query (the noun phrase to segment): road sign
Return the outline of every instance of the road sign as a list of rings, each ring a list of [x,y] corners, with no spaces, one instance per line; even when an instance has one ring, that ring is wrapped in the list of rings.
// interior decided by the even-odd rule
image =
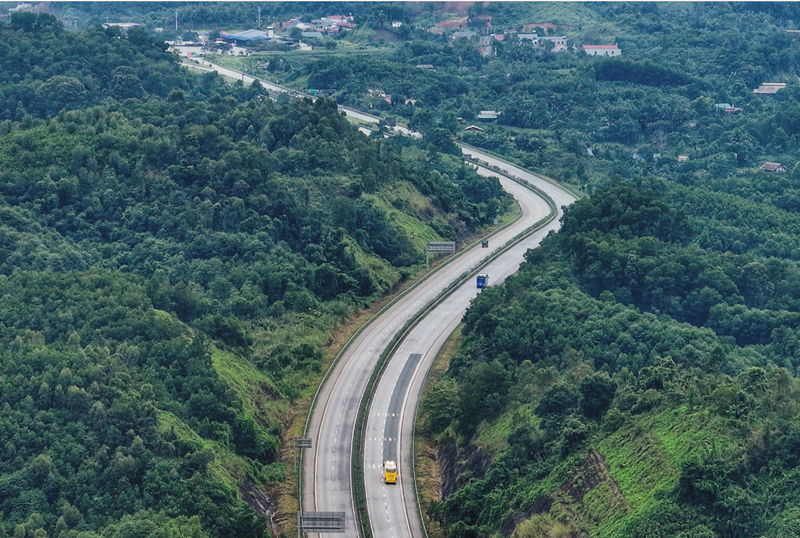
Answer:
[[[312,446],[312,440],[309,438],[297,438],[295,439],[294,440],[294,447],[299,449],[302,448],[311,448]]]
[[[438,254],[450,254],[455,253],[456,249],[456,243],[448,241],[449,242],[436,241],[434,242],[428,242],[426,248],[426,270],[429,269],[429,253]]]
[[[433,253],[455,253],[456,249],[456,242],[428,242],[428,252]]]
[[[302,449],[312,448],[312,440],[309,438],[294,438],[294,468],[296,472],[298,465],[298,451]]]
[[[303,533],[345,533],[345,512],[298,512],[298,537]]]

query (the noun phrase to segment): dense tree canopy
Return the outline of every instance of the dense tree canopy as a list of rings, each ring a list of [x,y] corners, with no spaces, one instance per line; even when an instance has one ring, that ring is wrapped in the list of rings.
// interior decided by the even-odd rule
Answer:
[[[521,271],[502,286],[483,290],[465,315],[465,343],[431,393],[455,397],[450,424],[427,395],[423,405],[428,427],[446,438],[452,431],[496,446],[498,436],[505,440],[484,477],[475,477],[441,503],[433,502],[428,515],[444,524],[449,536],[480,535],[514,527],[523,514],[531,518],[518,532],[530,527],[555,528],[537,507],[558,505],[571,511],[570,528],[610,536],[673,536],[703,528],[706,536],[750,536],[779,534],[793,514],[797,488],[778,486],[797,464],[793,455],[795,423],[799,407],[797,382],[792,376],[800,366],[794,340],[800,316],[795,303],[800,295],[793,282],[798,263],[790,256],[765,258],[755,240],[736,254],[706,246],[716,226],[748,227],[731,215],[750,210],[752,201],[656,180],[640,180],[599,189],[565,210],[561,232],[547,237],[540,248],[529,251]],[[794,216],[763,203],[764,212],[779,219],[770,223],[762,215],[761,234],[778,235]],[[619,497],[604,497],[607,487],[617,487]],[[699,449],[697,442],[727,449]]]
[[[351,314],[387,292],[418,268],[426,240],[465,238],[493,221],[509,204],[496,179],[481,178],[457,158],[424,141],[369,139],[346,121],[333,100],[295,100],[276,105],[262,89],[227,83],[215,74],[192,75],[145,29],[68,31],[51,15],[17,12],[0,30],[0,377],[0,536],[125,537],[135,536],[268,537],[268,522],[244,502],[245,493],[272,487],[286,477],[278,454],[292,403],[319,373],[332,331]]]

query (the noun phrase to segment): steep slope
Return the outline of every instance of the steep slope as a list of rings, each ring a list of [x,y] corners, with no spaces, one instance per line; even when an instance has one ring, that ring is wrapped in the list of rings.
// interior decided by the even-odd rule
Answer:
[[[430,505],[429,515],[444,527],[448,536],[488,535],[497,532],[519,536],[781,536],[797,524],[797,489],[791,478],[797,471],[795,424],[800,407],[794,347],[797,313],[795,287],[785,279],[797,269],[794,259],[759,257],[760,242],[752,241],[752,251],[737,255],[700,249],[695,242],[708,237],[708,228],[691,224],[717,218],[708,212],[720,195],[654,181],[638,181],[602,189],[566,210],[561,233],[548,238],[540,249],[529,251],[520,273],[501,286],[483,291],[465,316],[464,346],[450,361],[448,373],[434,385],[422,408],[427,426],[444,443],[456,440],[462,454],[446,456],[446,462],[489,457],[489,470],[463,467],[454,494]],[[762,233],[777,233],[793,216],[765,208],[774,225],[762,221]],[[751,207],[751,202],[726,197],[726,211],[741,214]],[[699,197],[693,207],[684,203],[687,196]]]

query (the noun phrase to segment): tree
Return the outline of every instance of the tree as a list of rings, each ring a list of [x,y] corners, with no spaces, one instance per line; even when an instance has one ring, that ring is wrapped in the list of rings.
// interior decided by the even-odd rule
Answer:
[[[421,405],[423,412],[426,416],[426,421],[430,429],[435,433],[444,430],[451,422],[456,415],[459,407],[459,401],[458,384],[454,379],[446,378],[434,384],[431,389],[425,392]]]
[[[762,264],[758,262],[750,262],[743,268],[741,278],[743,295],[744,295],[748,306],[758,308],[762,306],[767,298],[771,296],[774,292],[774,285],[770,280],[767,268]]]
[[[606,374],[597,374],[584,378],[581,382],[580,386],[581,400],[581,408],[584,415],[588,418],[596,419],[601,417],[609,408],[613,400],[616,390],[616,384]]]
[[[578,395],[572,388],[565,384],[561,383],[554,386],[544,394],[534,412],[541,418],[543,428],[553,437],[561,428],[563,420],[565,417],[571,414],[577,409],[579,400]]]
[[[139,98],[143,97],[145,93],[140,80],[133,69],[128,66],[120,66],[114,72],[111,84],[111,92],[113,97],[119,100],[123,100],[129,98]]]
[[[36,90],[36,101],[37,107],[44,116],[52,116],[62,110],[69,110],[85,106],[88,102],[89,93],[81,81],[74,77],[58,75],[49,79]]]

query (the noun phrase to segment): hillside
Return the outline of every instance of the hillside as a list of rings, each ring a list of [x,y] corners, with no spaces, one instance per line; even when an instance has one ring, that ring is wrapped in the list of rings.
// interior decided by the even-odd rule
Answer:
[[[502,286],[485,289],[465,314],[464,343],[445,375],[430,388],[422,408],[427,428],[443,446],[456,441],[462,454],[455,457],[458,490],[440,502],[432,501],[427,514],[445,528],[449,537],[497,534],[521,536],[792,536],[797,524],[797,488],[791,478],[797,471],[796,423],[800,401],[794,338],[799,317],[794,257],[759,255],[757,240],[738,254],[699,247],[726,218],[707,209],[722,202],[729,214],[745,213],[751,202],[655,180],[643,180],[601,189],[566,210],[561,232],[548,237],[539,249],[529,251],[521,271]],[[791,222],[794,215],[763,205],[763,212]],[[761,234],[780,235],[783,223],[763,224]],[[750,221],[734,219],[741,228]],[[491,465],[474,465],[484,459]]]
[[[298,400],[320,378],[327,343],[345,320],[418,273],[426,240],[461,239],[492,222],[510,203],[496,180],[482,179],[459,160],[424,142],[367,138],[345,120],[332,100],[274,103],[265,92],[226,83],[215,75],[192,76],[143,29],[122,36],[117,29],[70,32],[51,16],[19,12],[0,25],[3,71],[0,80],[0,236],[0,528],[0,536],[237,536],[268,537],[274,489],[286,481],[287,470],[278,458],[282,437]]]
[[[270,22],[352,12],[359,27],[325,38],[313,52],[254,45],[249,56],[212,57],[298,89],[330,89],[338,102],[394,118],[425,134],[424,141],[362,136],[337,113],[334,100],[272,102],[265,92],[182,71],[155,38],[172,37],[173,6],[64,4],[51,8],[86,24],[110,17],[138,17],[146,25],[123,36],[115,29],[69,33],[52,17],[19,13],[0,26],[0,262],[2,420],[9,426],[0,430],[0,535],[124,536],[159,529],[177,536],[265,536],[267,526],[241,500],[269,501],[262,493],[288,481],[277,454],[288,417],[319,378],[325,347],[344,320],[414,276],[426,240],[463,238],[491,222],[508,204],[495,181],[481,179],[463,165],[452,142],[456,138],[578,187],[590,196],[565,211],[562,230],[528,253],[519,275],[483,291],[465,315],[461,348],[423,398],[421,434],[439,451],[442,496],[422,502],[434,536],[773,537],[800,535],[797,453],[799,282],[800,140],[798,8],[793,3],[491,3],[273,3],[263,8]],[[254,3],[181,5],[181,34],[193,39],[195,23],[209,31],[255,26]],[[450,31],[488,28],[495,37],[486,51],[473,38],[449,39]],[[522,37],[527,31],[567,36],[566,51]],[[617,44],[621,57],[588,57],[585,44]],[[787,85],[772,95],[753,91],[769,81]],[[482,110],[499,111],[497,121],[480,122]],[[760,168],[767,163],[781,163],[778,173]]]

